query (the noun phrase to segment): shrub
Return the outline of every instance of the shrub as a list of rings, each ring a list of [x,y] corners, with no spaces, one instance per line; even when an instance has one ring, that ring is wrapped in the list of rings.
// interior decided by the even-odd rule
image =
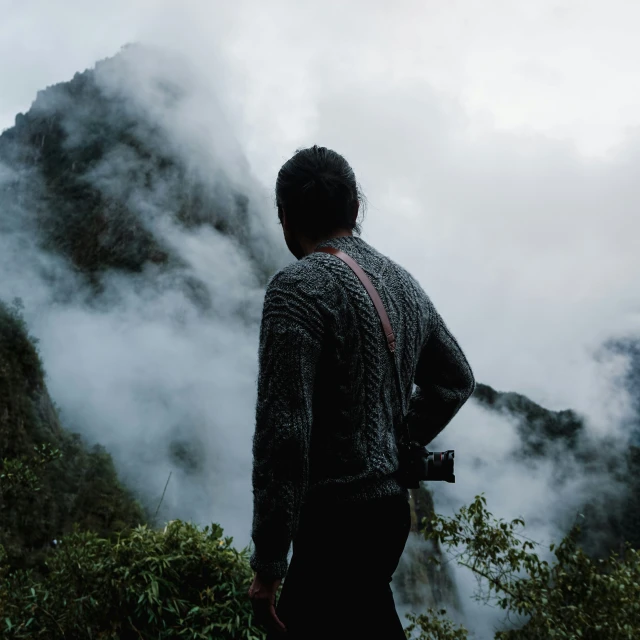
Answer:
[[[177,520],[169,523],[163,532],[140,526],[112,542],[93,533],[76,531],[60,540],[57,548],[48,554],[49,573],[41,580],[34,580],[32,570],[0,571],[0,617],[3,639],[44,638],[48,640],[88,638],[108,640],[149,639],[160,640],[169,638],[230,640],[234,639],[257,640],[265,637],[263,632],[252,625],[252,612],[247,593],[254,574],[249,566],[247,549],[238,552],[231,546],[232,538],[222,536],[222,528],[214,524],[199,530],[195,525]]]
[[[425,517],[422,522],[424,537],[439,542],[448,550],[456,549],[456,562],[472,570],[479,579],[479,588],[474,597],[485,603],[493,602],[509,614],[517,614],[524,621],[520,628],[498,631],[494,637],[498,640],[546,640],[551,638],[595,640],[631,640],[640,637],[640,554],[627,543],[624,555],[612,553],[608,559],[593,560],[576,544],[581,529],[576,524],[558,545],[553,544],[548,548],[556,556],[553,564],[543,560],[532,550],[539,544],[519,534],[515,529],[526,524],[519,517],[509,523],[494,518],[486,508],[486,499],[480,494],[469,507],[463,507],[451,518],[435,515],[427,527]],[[431,611],[427,616],[412,617],[413,628],[421,631],[420,640],[459,640],[467,637],[466,631],[436,617]]]

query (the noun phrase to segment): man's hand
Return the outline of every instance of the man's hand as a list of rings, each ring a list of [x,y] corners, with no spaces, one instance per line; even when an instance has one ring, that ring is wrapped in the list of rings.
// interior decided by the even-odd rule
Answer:
[[[249,590],[249,597],[251,601],[256,621],[266,627],[268,631],[273,631],[281,633],[286,633],[286,628],[277,616],[275,609],[275,598],[277,590],[281,582],[281,579],[271,581],[261,580],[257,573]]]

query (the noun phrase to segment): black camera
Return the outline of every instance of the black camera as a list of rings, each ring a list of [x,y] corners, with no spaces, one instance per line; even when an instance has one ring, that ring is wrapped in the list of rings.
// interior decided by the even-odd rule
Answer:
[[[442,452],[431,452],[417,442],[411,441],[407,444],[403,442],[398,446],[399,458],[398,480],[407,488],[412,489],[418,488],[420,481],[443,481],[455,484],[454,465],[454,450],[449,450]]]

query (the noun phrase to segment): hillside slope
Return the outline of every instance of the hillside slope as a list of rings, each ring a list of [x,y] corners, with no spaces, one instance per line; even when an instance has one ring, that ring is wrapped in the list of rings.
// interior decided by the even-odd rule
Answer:
[[[62,456],[37,469],[40,490],[34,493],[19,483],[0,493],[0,542],[7,553],[10,566],[18,568],[43,568],[41,563],[53,541],[72,531],[75,522],[82,531],[94,531],[107,538],[120,531],[148,522],[148,515],[134,497],[118,480],[111,457],[101,446],[86,447],[80,434],[67,432],[60,423],[58,412],[47,391],[44,372],[35,341],[29,334],[17,306],[10,307],[0,301],[0,471],[7,472],[7,461],[23,460],[27,462],[35,460],[34,447],[40,449],[42,445],[60,450]]]

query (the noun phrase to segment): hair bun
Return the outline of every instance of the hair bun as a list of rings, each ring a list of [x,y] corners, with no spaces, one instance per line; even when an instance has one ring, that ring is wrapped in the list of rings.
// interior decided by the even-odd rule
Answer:
[[[313,238],[329,234],[336,230],[347,229],[360,233],[360,229],[354,215],[354,204],[364,198],[357,184],[353,170],[343,156],[332,150],[315,145],[311,147],[298,149],[295,155],[283,165],[278,174],[276,185],[276,202],[279,218],[282,209],[286,209],[291,228],[295,228]]]

